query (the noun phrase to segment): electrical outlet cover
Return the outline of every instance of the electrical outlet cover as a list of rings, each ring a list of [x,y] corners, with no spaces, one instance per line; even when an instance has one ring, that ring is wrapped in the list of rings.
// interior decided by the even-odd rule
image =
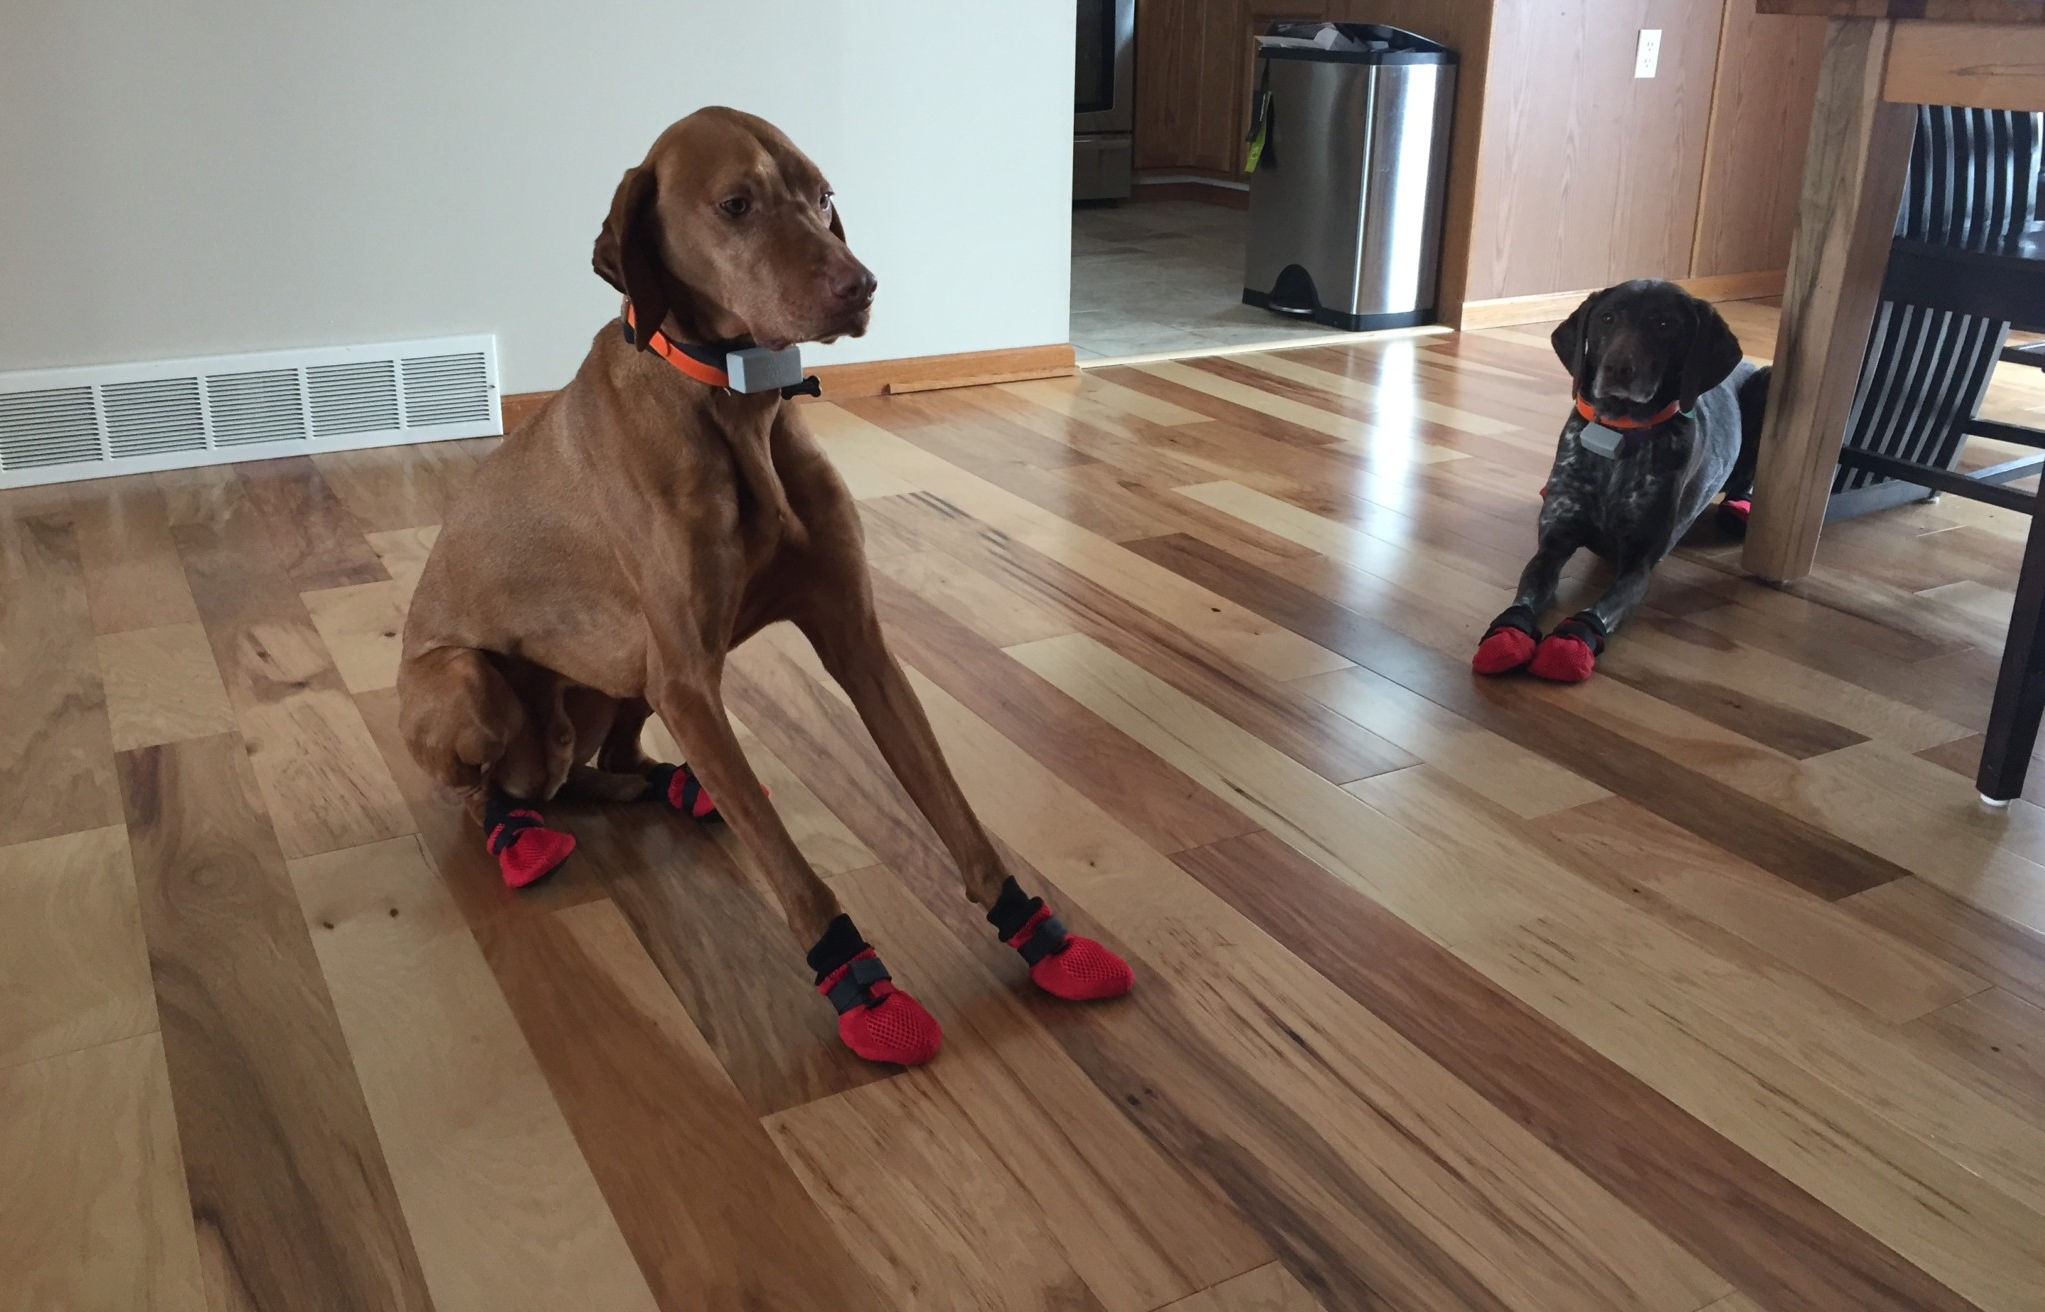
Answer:
[[[1638,79],[1653,78],[1656,74],[1662,33],[1660,29],[1641,29],[1639,35],[1634,76]]]

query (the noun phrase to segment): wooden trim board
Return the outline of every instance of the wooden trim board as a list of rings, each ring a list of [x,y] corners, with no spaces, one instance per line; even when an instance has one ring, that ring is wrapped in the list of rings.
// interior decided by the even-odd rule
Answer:
[[[1563,292],[1466,302],[1457,326],[1464,331],[1565,319],[1596,288]],[[1708,301],[1742,300],[1781,295],[1785,281],[1785,270],[1766,271],[1673,280],[1693,295]]]
[[[1075,351],[1070,342],[1035,346],[820,366],[815,369],[826,399],[838,400],[1067,376],[1076,372]],[[504,428],[509,433],[539,411],[556,393],[552,390],[505,395],[501,400]]]
[[[2029,23],[1902,22],[1894,25],[1881,91],[1884,101],[1914,105],[1920,103],[2021,111],[2045,107],[2045,31],[2035,19]],[[2029,6],[2045,14],[2045,6]]]

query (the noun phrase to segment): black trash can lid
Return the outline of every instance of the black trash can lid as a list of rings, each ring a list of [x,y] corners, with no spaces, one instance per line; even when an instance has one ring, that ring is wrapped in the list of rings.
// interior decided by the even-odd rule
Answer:
[[[1266,33],[1257,37],[1260,57],[1371,64],[1457,64],[1457,54],[1438,43],[1406,30],[1380,24],[1288,21],[1272,23]]]

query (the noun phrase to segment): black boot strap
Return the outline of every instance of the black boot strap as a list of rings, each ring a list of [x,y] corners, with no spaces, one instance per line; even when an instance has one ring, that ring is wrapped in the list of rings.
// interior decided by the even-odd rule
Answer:
[[[492,855],[496,855],[512,845],[520,834],[529,828],[543,827],[544,821],[531,815],[511,814],[491,830],[485,845]]]
[[[1055,914],[1045,918],[1037,924],[1030,937],[1016,948],[1027,965],[1033,966],[1045,958],[1063,950],[1068,945],[1068,933],[1061,920]]]
[[[1516,630],[1537,641],[1541,638],[1536,615],[1526,606],[1515,605],[1500,613],[1491,623],[1485,633],[1485,637],[1502,630]]]
[[[865,957],[852,962],[838,980],[825,994],[838,1014],[844,1014],[857,1007],[870,1006],[879,1000],[870,992],[873,985],[891,979],[891,975],[877,957]]]
[[[1607,632],[1606,628],[1593,612],[1583,611],[1571,616],[1560,623],[1554,631],[1554,636],[1575,638],[1589,646],[1594,655],[1603,653]]]

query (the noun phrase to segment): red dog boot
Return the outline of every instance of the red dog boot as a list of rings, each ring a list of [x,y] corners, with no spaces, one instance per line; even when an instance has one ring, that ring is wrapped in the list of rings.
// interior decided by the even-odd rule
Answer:
[[[660,799],[673,809],[681,812],[700,822],[709,823],[720,818],[714,803],[702,787],[694,772],[686,765],[657,764],[647,773],[648,787],[646,797]]]
[[[1022,956],[1036,985],[1055,996],[1072,1001],[1094,1000],[1123,995],[1134,986],[1133,970],[1123,958],[1095,940],[1069,933],[1041,898],[1026,897],[1012,876],[1007,879],[988,918],[1004,941]]]
[[[1541,636],[1534,613],[1527,607],[1515,604],[1494,619],[1484,635],[1472,660],[1472,668],[1481,675],[1493,676],[1513,672],[1526,667],[1533,659]]]
[[[847,915],[836,916],[807,958],[817,974],[816,988],[837,1010],[840,1037],[855,1054],[866,1060],[910,1066],[929,1062],[942,1046],[942,1030],[937,1020],[910,995],[896,988],[873,949],[865,943]]]
[[[1726,497],[1720,504],[1717,515],[1721,529],[1733,536],[1744,536],[1751,513],[1751,499]]]
[[[514,808],[509,799],[493,792],[486,806],[485,825],[487,851],[496,857],[505,883],[515,889],[530,885],[556,870],[577,847],[573,834],[547,828],[540,813],[530,808]]]
[[[1603,623],[1591,611],[1583,611],[1565,620],[1539,644],[1528,670],[1537,677],[1554,682],[1576,683],[1586,681],[1594,671],[1596,657],[1604,649],[1606,632]]]

